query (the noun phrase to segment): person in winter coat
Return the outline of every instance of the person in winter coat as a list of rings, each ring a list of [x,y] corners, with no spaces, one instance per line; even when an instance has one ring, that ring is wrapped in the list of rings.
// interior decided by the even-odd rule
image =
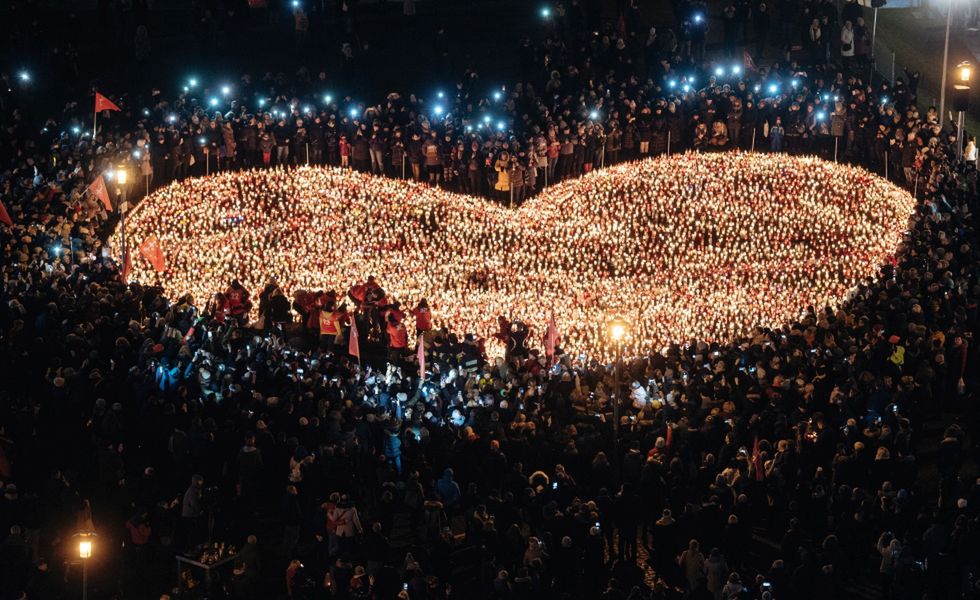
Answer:
[[[713,548],[704,564],[706,576],[706,586],[708,591],[714,596],[715,600],[722,600],[722,592],[727,581],[729,570],[728,564],[718,548]]]
[[[332,521],[335,525],[335,531],[338,541],[340,554],[344,554],[349,552],[353,549],[355,536],[363,533],[363,528],[361,524],[358,512],[346,494],[343,494],[340,498],[336,506],[328,512],[328,519]]]
[[[855,33],[852,21],[846,21],[841,31],[840,37],[841,45],[841,54],[843,65],[845,70],[849,69],[855,55]]]
[[[502,151],[493,165],[497,175],[497,180],[494,189],[497,191],[500,198],[505,201],[509,200],[510,185],[510,154],[506,151]]]
[[[687,589],[692,590],[697,589],[701,584],[705,576],[705,559],[699,548],[699,544],[697,540],[692,539],[689,543],[688,548],[682,552],[677,561],[685,578]]]
[[[461,492],[459,486],[454,480],[454,472],[452,468],[446,468],[442,476],[436,483],[436,491],[445,509],[450,512],[458,505],[462,498]]]

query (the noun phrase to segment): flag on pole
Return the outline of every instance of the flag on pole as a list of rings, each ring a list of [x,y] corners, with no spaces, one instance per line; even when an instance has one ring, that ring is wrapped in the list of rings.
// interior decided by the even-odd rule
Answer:
[[[348,354],[355,356],[360,360],[360,355],[358,333],[356,319],[353,315],[351,317],[350,330]]]
[[[760,451],[758,435],[756,435],[754,439],[753,448],[751,458],[755,479],[757,481],[763,481],[765,476],[764,469],[761,459],[761,451]]]
[[[129,282],[129,276],[131,272],[131,267],[132,267],[130,254],[128,250],[124,254],[123,258],[122,279],[123,283],[125,284]]]
[[[424,340],[422,335],[420,334],[418,338],[417,353],[417,357],[419,365],[419,375],[421,380],[424,380],[426,367],[425,353]]]
[[[756,70],[756,66],[748,50],[743,48],[743,69],[747,72]]]
[[[556,348],[559,338],[557,328],[552,310],[546,331],[544,341],[546,353],[550,363],[554,362]]]
[[[0,204],[0,222],[4,223],[9,227],[13,227],[13,223],[11,218],[5,207],[1,201]]]
[[[150,263],[157,272],[163,272],[166,267],[164,254],[157,236],[152,234],[146,238],[139,248],[140,252]]]
[[[94,111],[97,113],[105,110],[114,111],[122,111],[119,107],[108,98],[100,93],[96,92],[95,97],[95,104]]]
[[[110,212],[113,210],[108,191],[107,189],[102,174],[88,187],[87,191],[100,199],[106,210]]]

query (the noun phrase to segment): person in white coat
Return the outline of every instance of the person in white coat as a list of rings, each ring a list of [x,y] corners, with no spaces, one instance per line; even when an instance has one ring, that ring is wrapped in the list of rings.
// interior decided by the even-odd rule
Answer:
[[[841,53],[844,69],[849,68],[855,54],[855,33],[853,25],[851,21],[846,21],[842,29],[840,38],[841,42]]]

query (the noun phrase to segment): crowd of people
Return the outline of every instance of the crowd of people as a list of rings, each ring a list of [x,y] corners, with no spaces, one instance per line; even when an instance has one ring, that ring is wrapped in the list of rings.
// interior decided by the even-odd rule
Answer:
[[[166,252],[165,271],[158,273],[148,259],[133,256],[130,277],[136,281],[157,281],[171,298],[189,295],[202,303],[215,294],[214,282],[236,279],[255,292],[273,280],[291,300],[307,291],[324,301],[338,296],[321,291],[327,281],[348,285],[382,273],[388,301],[413,306],[424,298],[434,310],[436,328],[445,325],[486,338],[491,356],[503,355],[497,318],[500,314],[527,322],[534,342],[540,345],[552,312],[566,352],[601,359],[613,357],[604,324],[618,314],[632,321],[624,352],[637,354],[683,340],[725,341],[745,334],[754,326],[775,326],[793,317],[807,304],[836,306],[854,286],[873,274],[901,243],[915,201],[910,194],[862,170],[813,159],[747,154],[690,154],[617,166],[553,186],[516,210],[483,200],[468,200],[439,189],[345,171],[308,168],[240,171],[171,185],[150,196],[124,224],[132,248],[154,235]],[[121,228],[110,241],[109,255],[121,257]],[[264,316],[258,303],[249,315],[254,323]]]
[[[4,251],[0,338],[0,483],[0,598],[62,598],[79,582],[78,535],[97,534],[89,576],[94,597],[267,598],[655,598],[977,597],[980,491],[975,471],[979,421],[975,407],[978,268],[975,150],[956,161],[955,132],[933,107],[919,109],[915,73],[891,86],[830,66],[827,52],[762,68],[705,60],[695,7],[682,7],[676,42],[615,26],[581,37],[571,0],[553,34],[530,57],[520,85],[488,86],[470,71],[444,96],[391,95],[381,104],[354,102],[307,72],[213,86],[189,81],[183,94],[113,95],[123,111],[102,117],[94,140],[81,102],[50,118],[36,118],[30,84],[13,78],[0,96],[3,126],[0,239]],[[672,307],[751,307],[759,321],[749,332],[670,315],[671,333],[635,330],[622,364],[590,358],[599,324],[564,301],[580,273],[599,272],[610,279],[638,268],[657,287],[619,300],[633,307],[652,296]],[[425,243],[465,256],[441,289],[378,257],[402,253],[405,264],[429,259],[412,227],[431,232]],[[222,173],[165,187],[127,218],[131,264],[120,258],[118,179],[107,177],[123,163],[138,175],[126,199],[176,179]],[[742,248],[761,272],[707,272],[725,296],[705,297],[703,266],[724,264],[717,248]],[[168,267],[157,276],[136,255],[142,232],[160,233]],[[229,554],[235,557],[208,577],[186,564],[174,582],[174,555]],[[508,205],[513,202],[562,181],[515,212],[434,189],[492,195]],[[534,308],[504,298],[533,284],[555,301]],[[395,200],[420,210],[391,230],[381,203]],[[734,149],[823,155],[832,162],[777,156],[709,154]],[[832,164],[834,159],[875,170],[915,196],[918,202],[858,170]],[[668,218],[678,203],[699,207],[712,223]],[[114,211],[87,189],[98,176],[106,177]],[[391,182],[334,169],[301,169],[308,162],[415,181]],[[606,169],[616,162],[688,150],[704,152]],[[275,242],[296,253],[292,267],[273,267]],[[342,245],[361,249],[363,262],[344,256],[347,273],[335,261]],[[635,292],[610,283],[595,305]],[[197,227],[195,245],[181,247],[176,232]],[[567,283],[530,276],[568,268]],[[306,228],[320,237],[310,249],[293,233]],[[667,257],[692,262],[655,274]],[[472,296],[445,299],[460,280]],[[674,180],[669,167],[694,173],[695,181]],[[306,292],[285,294],[289,272]],[[536,239],[545,256],[514,244]],[[634,198],[642,210],[612,212]],[[646,192],[656,183],[668,195],[656,200]],[[314,201],[345,208],[312,212]],[[847,300],[825,307],[851,285]],[[496,318],[495,337],[479,339]],[[559,327],[543,331],[552,310]]]

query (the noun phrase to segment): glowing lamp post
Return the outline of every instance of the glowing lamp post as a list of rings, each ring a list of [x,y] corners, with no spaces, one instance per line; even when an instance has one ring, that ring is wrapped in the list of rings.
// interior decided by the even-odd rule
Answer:
[[[619,460],[619,451],[618,447],[620,419],[620,378],[619,374],[622,355],[622,342],[627,333],[629,324],[621,317],[616,317],[608,323],[608,329],[609,337],[613,343],[616,352],[613,370],[614,379],[612,399],[613,403],[613,447],[617,464]]]
[[[82,600],[87,600],[87,570],[88,560],[91,558],[93,550],[93,542],[89,539],[83,539],[79,543],[78,547],[79,557],[82,562],[82,572],[83,576],[82,589]]]

